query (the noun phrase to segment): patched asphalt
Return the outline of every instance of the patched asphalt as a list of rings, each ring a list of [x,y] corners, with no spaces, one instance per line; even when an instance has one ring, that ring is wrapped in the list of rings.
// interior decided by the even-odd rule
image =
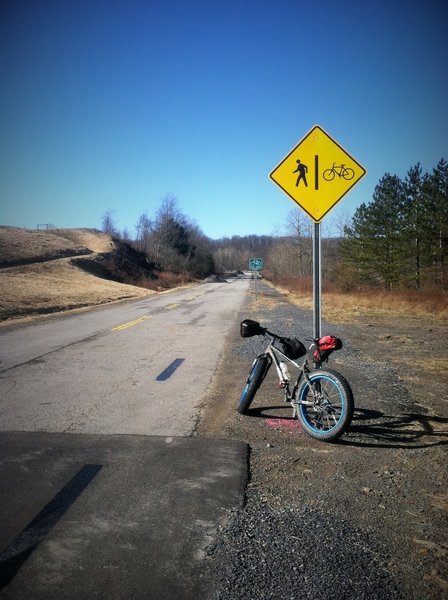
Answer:
[[[243,506],[248,466],[248,446],[242,442],[191,438],[121,435],[94,435],[34,432],[0,432],[0,510],[2,516],[0,530],[0,597],[5,599],[62,600],[85,598],[132,599],[194,599],[208,597],[213,591],[207,573],[207,548],[216,541],[218,529],[226,525],[230,512]]]

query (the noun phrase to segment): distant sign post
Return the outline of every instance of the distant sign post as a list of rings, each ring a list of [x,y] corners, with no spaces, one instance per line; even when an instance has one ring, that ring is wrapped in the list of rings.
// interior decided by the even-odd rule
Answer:
[[[326,132],[320,126],[315,125],[305,136],[280,162],[270,174],[271,180],[283,190],[314,222],[313,249],[313,286],[314,308],[314,337],[320,337],[321,327],[321,259],[320,222],[337,203],[354,187],[365,174],[366,170]]]
[[[258,271],[263,269],[263,259],[261,258],[251,258],[249,261],[249,269],[253,271],[254,273],[254,289],[255,293],[256,301],[258,300]]]

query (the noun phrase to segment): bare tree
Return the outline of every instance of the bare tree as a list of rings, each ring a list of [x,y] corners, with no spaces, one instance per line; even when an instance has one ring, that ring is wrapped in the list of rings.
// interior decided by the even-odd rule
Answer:
[[[102,231],[114,237],[118,237],[114,219],[112,215],[113,211],[107,210],[104,214],[102,218]]]
[[[312,244],[311,246],[312,228],[311,220],[301,211],[296,209],[289,213],[288,218],[288,223],[287,227],[289,232],[292,237],[292,242],[295,249],[295,256],[296,268],[291,269],[301,277],[310,274],[311,264]]]
[[[150,240],[152,232],[152,222],[147,213],[142,213],[140,216],[136,226],[137,233],[136,244],[137,242],[137,247],[142,253],[148,254],[150,247]]]
[[[125,242],[129,243],[131,240],[129,232],[127,228],[124,228],[121,234],[121,239]]]

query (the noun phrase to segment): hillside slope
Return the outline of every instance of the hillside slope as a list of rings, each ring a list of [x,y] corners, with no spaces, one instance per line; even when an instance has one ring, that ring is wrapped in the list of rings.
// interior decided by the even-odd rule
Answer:
[[[34,231],[17,228],[0,226],[0,323],[14,319],[52,313],[154,294],[147,289],[124,283],[128,281],[137,282],[153,276],[151,269],[143,256],[128,246],[112,240],[110,236],[96,230],[86,229],[68,229],[45,231]]]

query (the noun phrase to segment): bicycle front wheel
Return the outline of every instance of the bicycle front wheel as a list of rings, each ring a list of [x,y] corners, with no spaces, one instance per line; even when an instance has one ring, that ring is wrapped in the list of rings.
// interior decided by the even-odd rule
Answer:
[[[335,175],[335,171],[332,169],[328,169],[323,172],[323,176],[324,180],[328,181],[332,181],[334,179]]]
[[[319,440],[328,442],[336,440],[349,428],[354,412],[354,403],[353,394],[349,384],[341,374],[330,369],[313,371],[308,375],[309,381],[303,380],[297,393],[298,417],[306,433]]]
[[[270,358],[266,355],[261,355],[254,362],[246,382],[246,384],[239,401],[237,409],[240,414],[245,414],[251,403],[269,368],[271,364]]]

